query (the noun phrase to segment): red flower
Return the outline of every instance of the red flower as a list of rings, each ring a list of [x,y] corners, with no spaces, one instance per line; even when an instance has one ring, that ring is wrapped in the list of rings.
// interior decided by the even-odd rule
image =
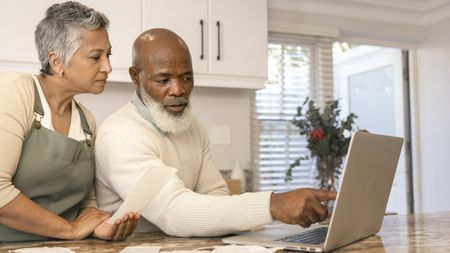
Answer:
[[[321,141],[325,136],[325,132],[324,132],[323,128],[315,128],[311,131],[310,136],[312,140],[312,141],[317,142]]]

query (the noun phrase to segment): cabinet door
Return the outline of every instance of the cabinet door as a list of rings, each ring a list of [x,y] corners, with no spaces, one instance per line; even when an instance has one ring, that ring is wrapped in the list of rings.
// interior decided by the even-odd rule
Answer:
[[[210,20],[209,47],[211,56],[209,70],[211,74],[240,76],[249,77],[267,77],[267,43],[268,39],[267,16],[267,1],[263,0],[210,0],[209,4]],[[220,29],[217,25],[218,21],[220,24]],[[216,58],[220,55],[220,59]]]
[[[112,47],[111,63],[113,70],[110,75],[109,80],[112,81],[123,81],[130,82],[131,80],[128,73],[128,69],[131,65],[131,58],[132,46],[135,39],[142,31],[141,24],[141,12],[142,4],[140,0],[117,1],[103,0],[98,0],[94,1],[90,0],[78,0],[79,2],[105,14],[110,21],[110,25],[108,30],[110,42]]]
[[[177,33],[188,45],[192,57],[194,72],[197,73],[208,73],[207,64],[207,31],[208,27],[207,16],[207,0],[196,0],[192,1],[184,0],[144,0],[143,9],[143,31],[152,28],[167,28]],[[203,21],[203,25],[199,22]]]
[[[32,0],[2,0],[0,3],[0,30],[3,34],[0,46],[0,70],[7,70],[24,71],[32,73],[39,73],[40,66],[34,42],[34,32],[38,23],[45,16],[45,12],[54,2],[64,2],[61,0],[42,0],[38,1]],[[109,78],[110,81],[130,81],[128,73],[128,69],[131,64],[131,49],[133,41],[141,31],[141,0],[130,0],[125,2],[119,1],[99,0],[95,1],[85,0],[78,1],[105,14],[110,21],[109,35],[112,47],[113,56],[111,58],[111,63],[113,70]]]
[[[39,73],[40,66],[34,40],[34,34],[37,24],[45,16],[45,11],[50,5],[49,1],[6,0],[2,0],[0,3],[0,29],[2,36],[0,43],[0,70],[17,71],[26,71],[32,73]],[[21,68],[19,69],[19,64]]]

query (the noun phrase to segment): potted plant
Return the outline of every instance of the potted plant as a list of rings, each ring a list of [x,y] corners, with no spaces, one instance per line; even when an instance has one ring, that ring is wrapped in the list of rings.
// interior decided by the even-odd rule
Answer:
[[[305,136],[307,141],[307,147],[310,151],[310,156],[302,156],[295,160],[289,167],[286,173],[286,181],[292,180],[292,169],[300,165],[302,160],[315,158],[315,165],[317,169],[317,179],[319,180],[321,189],[336,190],[337,186],[336,183],[338,178],[341,173],[343,159],[347,152],[351,136],[353,130],[354,120],[358,117],[351,112],[343,121],[340,118],[339,100],[333,100],[326,103],[322,111],[315,105],[314,101],[306,98],[303,104],[297,108],[297,114],[291,122],[299,128],[300,135]]]

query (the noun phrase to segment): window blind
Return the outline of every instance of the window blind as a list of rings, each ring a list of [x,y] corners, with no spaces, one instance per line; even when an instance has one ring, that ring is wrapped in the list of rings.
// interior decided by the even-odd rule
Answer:
[[[302,161],[302,166],[293,170],[293,180],[285,183],[285,173],[290,164],[301,155],[308,155],[309,151],[306,147],[306,139],[298,134],[298,129],[290,122],[296,113],[298,107],[308,96],[315,100],[320,105],[333,97],[332,44],[333,40],[329,38],[305,37],[270,33],[269,37],[268,54],[268,79],[265,89],[256,91],[252,101],[252,137],[251,141],[252,151],[252,159],[254,167],[254,189],[262,191],[270,190],[279,192],[302,187],[312,187],[315,181],[311,161],[306,160]]]

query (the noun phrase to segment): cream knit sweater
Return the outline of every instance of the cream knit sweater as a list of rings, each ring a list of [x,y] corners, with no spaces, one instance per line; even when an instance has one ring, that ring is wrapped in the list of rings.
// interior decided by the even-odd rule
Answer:
[[[129,195],[132,188],[147,170],[158,170],[177,171],[162,188],[150,184],[147,190],[156,192],[153,199],[141,215],[136,232],[146,232],[156,230],[155,225],[167,234],[177,236],[215,236],[250,229],[272,221],[270,210],[270,192],[249,193],[231,196],[223,179],[211,160],[209,142],[206,134],[199,122],[195,119],[190,130],[177,135],[172,135],[161,132],[151,121],[151,115],[135,94],[132,101],[104,121],[98,132],[95,149],[97,165],[96,174],[96,187],[97,199],[99,207],[112,212],[117,210],[121,204]]]

